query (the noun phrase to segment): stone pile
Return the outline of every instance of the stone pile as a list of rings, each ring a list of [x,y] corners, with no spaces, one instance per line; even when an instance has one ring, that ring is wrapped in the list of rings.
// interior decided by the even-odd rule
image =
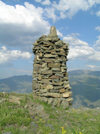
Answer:
[[[34,44],[33,52],[35,56],[34,60],[33,69],[33,76],[32,87],[34,95],[39,97],[43,100],[54,105],[55,106],[64,105],[62,106],[67,107],[71,104],[72,100],[72,97],[71,99],[72,92],[70,91],[70,87],[68,79],[67,69],[66,64],[68,52],[68,44],[65,43],[59,39],[56,32],[56,29],[53,25],[50,30],[50,34],[48,36],[44,35],[37,40]]]

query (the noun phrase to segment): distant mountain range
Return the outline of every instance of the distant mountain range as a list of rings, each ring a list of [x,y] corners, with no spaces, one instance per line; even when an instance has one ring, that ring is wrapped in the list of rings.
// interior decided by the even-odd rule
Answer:
[[[73,98],[74,99],[73,103],[73,107],[79,107],[84,106],[92,108],[99,107],[100,107],[100,71],[92,71],[84,70],[86,71],[80,70],[74,70],[76,71],[71,71],[67,74],[69,74],[69,78],[70,84],[72,88]],[[9,78],[3,79],[0,80],[0,92],[11,92],[24,93],[28,93],[32,92],[32,76],[24,75],[22,76],[14,76]]]
[[[3,79],[0,80],[0,92],[11,92],[24,93],[28,93],[32,92],[32,76],[24,75],[20,76],[15,76]]]
[[[100,107],[100,71],[84,71],[76,70],[78,71],[73,71],[69,72],[69,80],[72,88],[73,96],[74,99],[73,106],[78,107],[83,106],[81,105],[88,107],[94,108],[95,107]]]

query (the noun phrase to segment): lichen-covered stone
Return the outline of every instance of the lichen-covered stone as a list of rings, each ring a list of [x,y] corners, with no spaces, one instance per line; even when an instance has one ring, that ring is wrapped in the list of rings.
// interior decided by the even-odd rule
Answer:
[[[52,26],[50,30],[50,34],[48,36],[44,35],[39,38],[34,44],[33,52],[35,56],[34,60],[33,69],[33,78],[32,85],[34,96],[42,97],[41,98],[41,99],[55,106],[57,106],[61,105],[65,107],[68,107],[72,100],[71,96],[72,94],[70,90],[71,88],[68,79],[67,69],[66,64],[68,52],[68,44],[64,43],[62,40],[61,41],[57,35],[56,28]]]

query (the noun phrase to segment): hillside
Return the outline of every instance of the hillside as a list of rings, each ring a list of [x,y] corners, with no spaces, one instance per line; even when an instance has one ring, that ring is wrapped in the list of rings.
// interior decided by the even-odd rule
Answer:
[[[1,79],[0,82],[0,92],[11,92],[24,93],[28,93],[32,92],[32,76],[24,75],[22,76],[15,76],[4,79]]]
[[[74,99],[74,103],[73,103],[75,107],[80,107],[81,105],[93,108],[94,107],[100,107],[100,71],[83,71],[77,70],[79,71],[75,71],[69,72],[69,79],[72,89]]]
[[[88,71],[76,70],[78,71],[73,71],[69,72],[69,79],[72,89],[74,101],[73,104],[74,107],[79,107],[84,106],[93,108],[96,107],[100,107],[100,71]],[[0,80],[0,92],[11,92],[24,93],[28,93],[32,92],[32,76],[29,76],[26,75],[22,76],[16,76]]]
[[[84,108],[76,109],[72,108],[68,109],[64,109],[61,107],[54,107],[41,101],[34,98],[33,98],[32,94],[26,94],[6,93],[0,93],[0,134],[47,134],[99,134],[100,132],[100,109],[94,109]]]

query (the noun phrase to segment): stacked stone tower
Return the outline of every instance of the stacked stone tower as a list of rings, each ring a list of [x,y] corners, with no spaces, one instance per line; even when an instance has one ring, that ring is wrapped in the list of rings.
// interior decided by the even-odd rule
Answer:
[[[43,100],[54,105],[55,106],[63,105],[64,107],[68,107],[71,103],[72,99],[71,96],[72,92],[70,91],[70,87],[68,79],[67,69],[66,64],[68,52],[68,44],[64,43],[63,41],[59,39],[56,32],[56,29],[53,25],[50,30],[50,34],[48,36],[44,35],[39,38],[34,44],[33,52],[35,57],[34,59],[33,70],[33,76],[32,87],[34,95],[35,96],[37,96]]]

